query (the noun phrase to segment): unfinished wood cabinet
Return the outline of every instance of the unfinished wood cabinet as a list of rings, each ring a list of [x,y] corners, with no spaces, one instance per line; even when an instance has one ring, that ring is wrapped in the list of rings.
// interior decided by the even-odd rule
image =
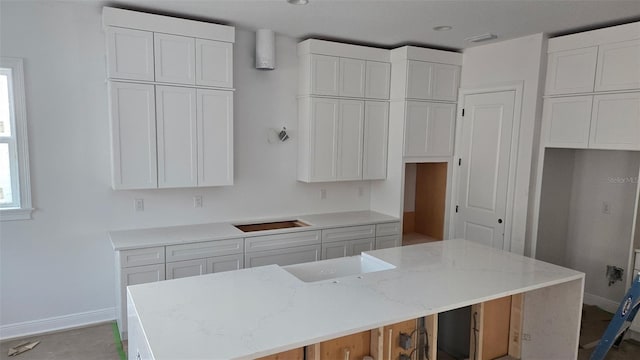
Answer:
[[[471,321],[470,332],[471,330],[470,359],[487,360],[499,358],[507,355],[514,358],[520,358],[520,343],[521,339],[520,334],[522,323],[521,315],[522,307],[522,294],[504,297],[473,305],[471,311]]]
[[[304,360],[304,348],[298,348],[287,351],[283,352],[256,359],[257,360]]]
[[[306,360],[342,360],[359,360],[370,354],[371,334],[370,330],[342,337],[323,342],[306,347]]]

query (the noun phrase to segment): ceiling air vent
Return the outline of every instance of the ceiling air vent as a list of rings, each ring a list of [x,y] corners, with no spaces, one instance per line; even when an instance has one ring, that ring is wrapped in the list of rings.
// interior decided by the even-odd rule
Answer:
[[[495,39],[497,38],[497,35],[489,33],[484,34],[470,37],[465,39],[467,42],[471,42],[476,43],[482,42]]]

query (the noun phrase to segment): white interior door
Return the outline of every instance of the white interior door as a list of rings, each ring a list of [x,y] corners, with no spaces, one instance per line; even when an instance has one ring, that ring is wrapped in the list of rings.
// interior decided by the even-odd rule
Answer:
[[[504,238],[509,169],[514,111],[515,91],[505,91],[466,95],[464,99],[464,115],[462,119],[462,135],[459,149],[460,163],[458,175],[458,192],[456,208],[455,237],[477,242],[497,248],[504,249],[506,244]]]

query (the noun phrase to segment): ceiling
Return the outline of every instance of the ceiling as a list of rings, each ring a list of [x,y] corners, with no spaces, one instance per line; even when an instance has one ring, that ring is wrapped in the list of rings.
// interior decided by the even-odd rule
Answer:
[[[447,0],[443,1],[423,0],[309,0],[309,5],[290,5],[284,0],[123,0],[119,1],[100,1],[100,4],[212,21],[251,29],[268,28],[282,34],[301,39],[312,37],[390,48],[408,44],[455,50],[477,45],[464,40],[469,37],[487,33],[497,34],[499,41],[544,32],[554,36],[611,25],[640,20],[640,0]],[[440,25],[448,25],[454,28],[449,31],[435,31],[431,28]]]

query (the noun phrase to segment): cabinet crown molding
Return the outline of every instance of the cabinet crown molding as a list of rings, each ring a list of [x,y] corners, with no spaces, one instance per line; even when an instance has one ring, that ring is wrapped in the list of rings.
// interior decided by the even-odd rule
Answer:
[[[640,39],[640,22],[630,23],[593,30],[552,38],[548,42],[548,53],[566,50],[590,47],[610,43]]]
[[[336,42],[314,39],[309,39],[299,43],[297,49],[298,57],[307,54],[317,54],[351,58],[373,61],[388,62],[390,61],[390,51],[386,49],[377,48],[365,46],[348,44]]]

